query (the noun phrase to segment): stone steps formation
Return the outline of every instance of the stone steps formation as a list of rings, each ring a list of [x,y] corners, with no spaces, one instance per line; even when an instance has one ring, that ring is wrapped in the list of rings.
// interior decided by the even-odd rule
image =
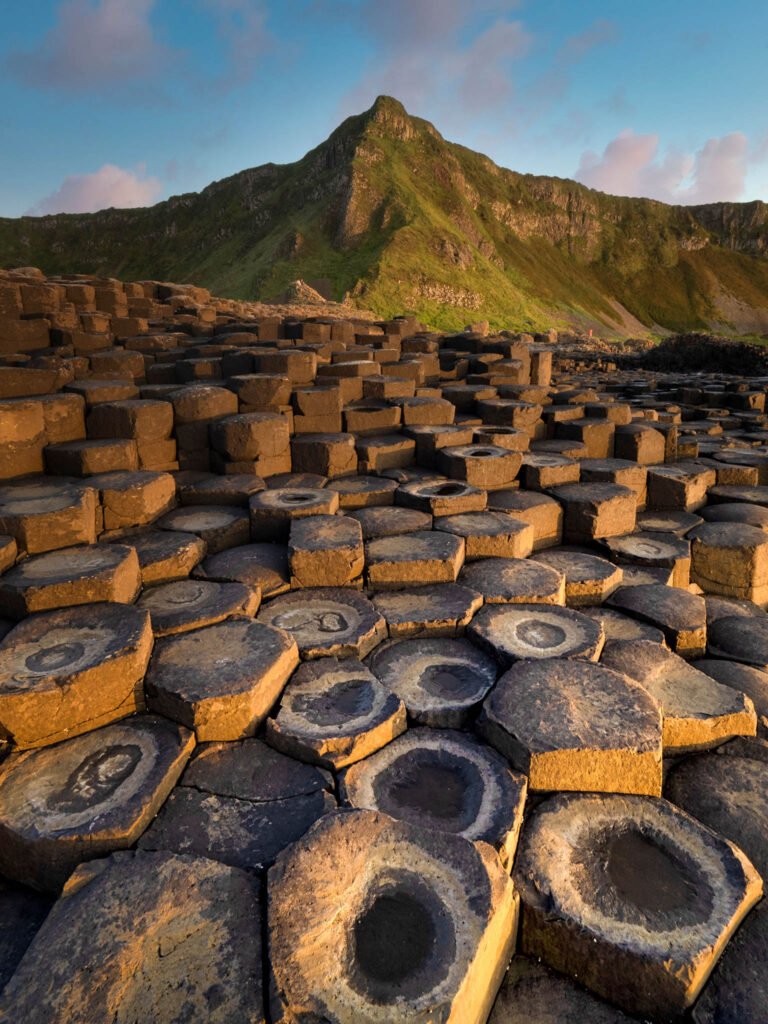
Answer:
[[[578,361],[546,339],[475,327],[446,336],[405,315],[391,320],[272,312],[181,284],[45,275],[25,267],[0,273],[0,1017],[7,1024],[194,1021],[305,1024],[530,1024],[688,1021],[692,1024],[766,1024],[768,929],[762,895],[768,864],[768,378]]]

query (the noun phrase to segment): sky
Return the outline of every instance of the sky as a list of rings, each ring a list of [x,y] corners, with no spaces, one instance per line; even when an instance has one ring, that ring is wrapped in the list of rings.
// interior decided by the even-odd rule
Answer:
[[[378,94],[395,95],[412,114],[431,120],[445,137],[485,153],[500,165],[519,171],[573,178],[602,191],[679,203],[768,199],[768,6],[761,0],[411,0],[27,0],[4,9],[0,37],[0,216],[91,211],[112,206],[145,206],[259,164],[292,162],[323,140],[347,116],[369,108]]]

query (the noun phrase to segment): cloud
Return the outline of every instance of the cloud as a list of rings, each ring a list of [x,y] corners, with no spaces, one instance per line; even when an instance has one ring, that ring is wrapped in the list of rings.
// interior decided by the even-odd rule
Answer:
[[[68,176],[57,190],[37,203],[26,214],[36,216],[58,213],[89,213],[111,207],[120,208],[132,208],[150,205],[158,199],[163,187],[158,178],[146,175],[145,167],[141,164],[134,170],[124,169],[112,164],[105,164],[98,171],[88,174]]]
[[[116,85],[140,81],[152,76],[173,57],[173,53],[156,40],[149,18],[156,0],[65,0],[58,9],[56,23],[43,38],[38,48],[30,52],[14,52],[7,57],[7,65],[10,71],[27,85],[58,90],[75,91],[100,90]]]
[[[267,25],[266,5],[258,0],[202,0],[203,6],[214,18],[218,35],[226,46],[226,69],[217,82],[219,88],[228,89],[250,80],[264,54],[274,41]]]
[[[369,70],[344,101],[348,111],[357,111],[380,93],[389,93],[401,100],[414,112],[428,112],[455,125],[462,119],[481,112],[498,111],[510,98],[513,90],[512,65],[529,51],[532,38],[521,22],[502,17],[478,32],[477,26],[515,6],[507,0],[391,0],[386,5],[376,0],[366,0],[360,12],[362,30],[376,43],[376,54]]]
[[[749,155],[749,140],[742,132],[733,132],[722,137],[709,139],[696,154],[688,154],[672,148],[661,157],[658,134],[638,135],[627,129],[608,143],[601,156],[590,151],[583,152],[575,178],[588,186],[613,194],[648,197],[671,203],[693,204],[740,199],[743,195]]]
[[[571,70],[587,57],[591,51],[598,47],[617,41],[620,35],[618,27],[614,22],[606,19],[598,19],[586,29],[567,38],[555,55],[551,65],[539,78],[532,91],[533,101],[529,109],[534,118],[538,117],[544,109],[564,97],[568,92],[571,82]]]

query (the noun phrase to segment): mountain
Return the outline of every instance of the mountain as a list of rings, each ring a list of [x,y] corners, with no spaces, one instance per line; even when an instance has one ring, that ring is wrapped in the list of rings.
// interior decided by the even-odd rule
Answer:
[[[293,165],[266,164],[211,184],[201,192],[175,196],[150,208],[0,220],[0,266],[36,265],[49,274],[79,272],[130,278],[187,280],[234,298],[277,298],[298,278],[335,300],[347,294],[353,302],[387,316],[406,310],[443,329],[460,328],[472,320],[489,319],[492,326],[528,329],[571,324],[619,334],[708,329],[734,333],[768,333],[768,204],[720,203],[689,207],[603,194],[566,179],[528,175],[500,168],[485,156],[445,140],[430,123],[410,115],[396,99],[380,96],[369,111],[344,121],[328,139]]]

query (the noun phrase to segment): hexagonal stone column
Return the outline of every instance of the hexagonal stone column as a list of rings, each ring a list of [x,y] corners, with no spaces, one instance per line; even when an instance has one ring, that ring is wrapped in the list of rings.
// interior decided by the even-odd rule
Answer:
[[[760,528],[741,523],[707,522],[691,531],[692,579],[707,593],[719,594],[751,601],[764,607],[768,602],[768,534]]]
[[[105,531],[120,530],[142,526],[154,521],[174,506],[176,497],[176,486],[172,474],[164,472],[137,471],[132,473],[126,472],[105,473],[90,478],[88,484],[97,490],[102,505]]]
[[[504,668],[523,659],[584,658],[597,662],[604,643],[604,633],[602,624],[578,612],[552,605],[490,604],[480,609],[468,627],[467,634],[472,641],[495,657]]]
[[[188,730],[157,716],[141,715],[91,732],[46,749],[13,756],[3,764],[0,779],[0,868],[5,876],[44,890],[58,890],[78,864],[133,845],[162,805],[183,770],[194,745],[194,735]]]
[[[648,506],[653,509],[674,509],[688,511],[696,511],[706,505],[708,488],[715,486],[716,474],[714,470],[701,468],[695,464],[679,463],[672,465],[655,466],[648,469]]]
[[[281,595],[262,607],[258,617],[259,621],[289,633],[296,641],[302,658],[307,659],[329,656],[364,658],[386,635],[386,624],[383,617],[365,596],[340,588],[315,588]]]
[[[195,569],[193,574],[195,578],[208,579],[220,582],[239,582],[260,591],[264,600],[290,590],[288,555],[287,546],[267,543],[253,543],[232,548],[209,557]]]
[[[626,675],[580,660],[521,661],[503,675],[485,702],[477,728],[518,769],[528,776],[531,790],[590,791],[660,795],[662,780],[662,717],[658,703],[639,684]]]
[[[695,658],[703,654],[706,648],[707,627],[706,622],[706,606],[703,598],[675,587],[658,584],[622,586],[606,600],[610,606],[661,629],[671,649],[685,658]]]
[[[139,848],[145,850],[164,850],[207,857],[251,871],[264,872],[282,850],[301,837],[316,820],[337,807],[330,774],[285,756],[254,737],[234,743],[201,744],[181,779],[140,841]]]
[[[378,593],[372,598],[375,609],[383,615],[390,638],[423,637],[455,637],[463,635],[466,626],[483,603],[483,596],[470,588],[450,583],[445,583]]]
[[[715,679],[718,682],[746,694],[753,702],[758,718],[757,726],[759,734],[768,739],[768,674],[754,667],[732,661],[713,658],[699,659],[694,663],[694,667]]]
[[[459,575],[459,583],[482,594],[486,604],[505,603],[544,604],[561,605],[565,604],[565,576],[556,569],[532,559],[500,558],[486,558],[464,567]]]
[[[495,511],[503,511],[532,526],[534,530],[533,551],[558,545],[562,541],[564,515],[562,505],[552,497],[536,492],[520,489],[504,489],[490,494],[488,508]]]
[[[384,537],[365,543],[365,555],[368,586],[375,590],[397,590],[414,584],[429,583],[455,582],[463,563],[465,547],[463,538],[437,531],[419,531],[402,536]]]
[[[285,543],[288,539],[291,523],[294,519],[317,515],[334,515],[339,509],[339,496],[336,491],[316,488],[274,488],[255,494],[249,500],[251,531],[251,537],[255,542],[274,541]]]
[[[327,815],[306,836],[279,857],[269,876],[270,952],[278,1015],[288,1024],[323,1020],[333,1024],[367,1024],[399,1020],[440,1020],[448,1024],[485,1021],[514,946],[518,902],[509,878],[490,847],[472,844],[460,836],[430,831],[367,810]],[[322,933],[322,944],[309,940]]]
[[[195,534],[206,542],[208,555],[212,555],[230,548],[247,543],[250,538],[250,526],[248,513],[243,509],[228,505],[194,505],[176,509],[161,517],[156,525],[161,529]]]
[[[602,542],[613,560],[620,564],[630,564],[648,567],[659,567],[672,569],[672,585],[676,587],[687,588],[690,582],[691,548],[689,541],[671,535],[654,532],[639,531],[628,535],[607,538]]]
[[[258,890],[254,879],[246,873],[208,859],[160,853],[123,853],[80,867],[70,879],[64,897],[55,905],[3,995],[4,1010],[10,1019],[34,1024],[103,1019],[105,1004],[116,1019],[178,1020],[183,1018],[264,1024],[262,985],[262,958]]]
[[[535,809],[524,830],[513,875],[523,900],[522,951],[576,977],[581,983],[636,1016],[659,1020],[673,1020],[695,1001],[724,946],[762,892],[762,882],[746,855],[665,801],[639,796],[557,795]]]
[[[354,475],[330,480],[327,489],[336,491],[339,495],[341,510],[347,511],[371,508],[391,506],[394,502],[394,494],[398,487],[397,481],[378,477]]]
[[[438,468],[452,479],[464,480],[477,487],[494,489],[508,486],[514,481],[521,466],[522,456],[520,452],[501,447],[489,445],[466,445],[443,448],[437,453]]]
[[[145,682],[148,707],[194,730],[199,741],[236,740],[253,734],[274,705],[298,661],[298,650],[294,640],[288,633],[245,618],[236,618],[212,626],[165,638],[157,642]]]
[[[538,553],[538,561],[560,572],[565,577],[565,604],[570,607],[586,607],[600,604],[621,585],[623,578],[623,570],[605,559],[577,551],[567,551],[549,550]]]
[[[469,483],[458,481],[447,481],[439,478],[435,480],[420,480],[402,483],[395,494],[396,503],[405,508],[418,510],[434,516],[444,516],[484,511],[487,504],[487,495],[485,491]]]
[[[135,549],[138,555],[142,583],[145,587],[187,578],[204,557],[207,547],[204,541],[195,534],[151,529],[125,538],[125,544]]]
[[[0,488],[0,534],[9,535],[15,539],[20,552],[32,555],[77,545],[95,543],[97,538],[98,492],[89,486],[77,487],[68,484],[34,481]]]
[[[136,605],[150,612],[153,632],[156,637],[161,637],[205,627],[235,616],[251,617],[256,613],[260,602],[260,592],[240,583],[220,583],[202,580],[183,580],[148,588],[139,599]]]
[[[533,527],[518,520],[506,513],[486,511],[436,517],[433,528],[439,530],[463,537],[465,541],[465,561],[493,557],[527,558],[533,549],[534,533]]]
[[[7,634],[0,648],[0,735],[22,748],[45,746],[94,729],[143,709],[144,699],[142,683],[152,649],[152,632],[148,613],[129,606],[104,603],[85,608],[63,609],[29,617]]]
[[[319,515],[293,520],[290,527],[289,550],[289,560],[292,587],[336,587],[360,584],[364,565],[364,553],[362,528],[357,520],[341,515]]]
[[[367,757],[404,731],[407,725],[405,704],[366,668],[353,659],[326,658],[300,666],[283,693],[277,714],[267,721],[266,736],[269,743],[283,753],[324,767],[338,769]]]
[[[19,620],[35,612],[99,602],[131,603],[139,592],[141,580],[138,558],[133,548],[115,543],[64,549],[33,557],[18,563],[0,578],[0,615]]]
[[[450,730],[418,728],[410,730],[376,753],[346,770],[341,781],[342,797],[353,807],[383,812],[398,820],[488,843],[496,849],[504,866],[511,869],[522,822],[527,790],[526,777],[511,772],[506,761],[493,750],[467,734]]]
[[[637,680],[655,699],[661,707],[664,718],[663,735],[665,752],[680,753],[715,746],[734,736],[755,736],[757,715],[751,700],[744,694],[730,687],[722,685],[664,647],[647,640],[635,640],[608,644],[603,652],[602,663]]]
[[[746,854],[764,877],[768,872],[768,817],[765,813],[765,794],[768,789],[768,763],[745,757],[735,756],[723,757],[716,752],[681,760],[673,766],[665,782],[665,797],[715,832],[734,843]]]
[[[576,543],[631,533],[635,527],[637,508],[635,493],[628,488],[617,484],[593,482],[587,483],[569,484],[551,489],[551,494],[564,506],[564,535],[566,540]]]
[[[410,718],[417,723],[437,728],[460,728],[465,724],[472,709],[481,703],[496,680],[498,672],[495,660],[463,639],[438,638],[392,641],[380,645],[369,658],[368,666],[377,678],[403,701]]]
[[[665,646],[664,634],[660,630],[611,608],[604,606],[595,606],[582,609],[583,614],[601,622],[604,628],[606,642],[645,639]]]
[[[730,616],[719,618],[713,622],[709,631],[708,644],[708,653],[711,657],[729,659],[753,666],[763,671],[768,671],[768,620],[762,615],[758,617]]]

